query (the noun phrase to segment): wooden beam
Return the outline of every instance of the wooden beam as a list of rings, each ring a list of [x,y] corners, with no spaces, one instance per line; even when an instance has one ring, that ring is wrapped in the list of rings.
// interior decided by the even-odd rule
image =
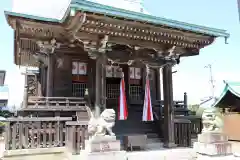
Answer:
[[[200,45],[197,43],[190,42],[186,42],[182,40],[176,40],[169,38],[163,38],[154,36],[150,36],[138,35],[134,33],[124,33],[121,31],[112,31],[108,29],[102,28],[97,28],[93,27],[91,28],[87,27],[83,27],[80,29],[83,33],[84,32],[91,34],[106,35],[113,37],[120,38],[129,39],[132,41],[140,41],[154,43],[157,45],[163,44],[168,45],[173,45],[186,48],[199,48]]]
[[[204,34],[187,32],[179,29],[172,28],[165,26],[157,26],[150,24],[144,24],[140,22],[126,20],[122,20],[114,18],[113,18],[106,16],[102,16],[98,15],[88,14],[88,19],[92,18],[92,20],[96,20],[101,21],[107,23],[112,23],[113,25],[117,25],[128,26],[142,29],[142,30],[146,29],[146,28],[151,30],[154,32],[163,32],[168,33],[181,37],[192,38],[202,40],[209,40],[210,36],[208,36],[204,35]]]

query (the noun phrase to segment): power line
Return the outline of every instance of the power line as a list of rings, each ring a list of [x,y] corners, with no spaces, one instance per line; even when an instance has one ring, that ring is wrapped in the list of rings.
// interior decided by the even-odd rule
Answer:
[[[212,66],[213,65],[209,64],[203,68],[208,68],[209,70],[210,76],[210,80],[209,81],[211,85],[212,98],[216,97],[215,96],[215,80],[213,79]]]

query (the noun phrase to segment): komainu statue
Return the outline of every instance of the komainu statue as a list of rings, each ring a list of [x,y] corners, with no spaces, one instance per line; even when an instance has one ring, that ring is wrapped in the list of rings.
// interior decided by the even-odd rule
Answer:
[[[221,132],[223,127],[223,121],[219,112],[218,112],[216,108],[207,108],[209,109],[205,109],[202,115],[202,121],[203,127],[202,132]]]
[[[111,136],[112,136],[116,135],[112,132],[112,128],[115,124],[115,116],[116,118],[115,111],[112,109],[106,109],[101,113],[100,117],[95,118],[92,112],[88,106],[87,109],[87,110],[90,116],[90,119],[88,125],[88,135],[89,133],[90,137],[99,136],[104,136],[108,134]]]

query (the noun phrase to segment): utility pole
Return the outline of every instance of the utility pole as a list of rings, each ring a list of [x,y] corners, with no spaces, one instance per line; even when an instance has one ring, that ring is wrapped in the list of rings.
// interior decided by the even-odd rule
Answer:
[[[239,16],[239,23],[240,21],[240,0],[237,0],[237,4]]]
[[[215,96],[214,94],[215,90],[215,86],[214,82],[215,82],[213,78],[212,70],[212,66],[213,65],[209,64],[203,68],[208,68],[210,73],[210,81],[212,94],[212,98],[216,97]]]

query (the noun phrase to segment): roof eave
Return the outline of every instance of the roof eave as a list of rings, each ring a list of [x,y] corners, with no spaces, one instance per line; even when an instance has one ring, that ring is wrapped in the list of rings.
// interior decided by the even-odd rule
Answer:
[[[138,20],[144,22],[146,22],[159,25],[167,26],[178,29],[186,30],[194,32],[209,35],[207,36],[220,37],[228,38],[231,36],[230,35],[226,30],[213,28],[187,23],[169,19],[154,16],[147,14],[136,12],[118,8],[113,7],[104,5],[102,4],[92,2],[83,0],[79,1],[80,0],[72,0],[70,7],[73,9],[84,11],[99,13],[100,14],[113,16],[118,17],[128,18],[132,20]]]
[[[49,18],[19,13],[6,11],[4,12],[7,19],[7,21],[9,16],[26,18],[40,21],[60,23],[66,22],[65,21],[71,10],[72,9],[74,9],[84,11],[97,13],[105,15],[113,16],[118,17],[134,20],[137,20],[141,22],[147,22],[151,24],[166,26],[168,26],[174,28],[193,32],[203,34],[214,37],[220,37],[229,38],[230,34],[226,32],[226,30],[219,29],[208,27],[192,24],[178,21],[154,16],[146,14],[130,11],[113,7],[104,5],[97,3],[92,2],[83,0],[79,1],[80,0],[72,0],[72,1],[66,12],[62,18],[61,20],[53,18]]]

